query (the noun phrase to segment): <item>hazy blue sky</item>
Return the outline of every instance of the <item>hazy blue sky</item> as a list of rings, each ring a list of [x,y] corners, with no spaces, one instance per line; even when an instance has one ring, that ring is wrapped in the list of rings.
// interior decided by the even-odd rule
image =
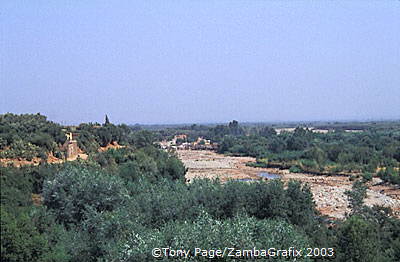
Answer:
[[[233,119],[241,121],[266,121],[400,118],[400,1],[243,1],[235,0],[221,1],[190,0],[174,1],[33,1],[1,0],[0,5],[1,46],[0,113],[11,112],[17,113],[40,112],[55,121],[65,123],[102,122],[106,112],[113,123],[140,123],[226,122]]]

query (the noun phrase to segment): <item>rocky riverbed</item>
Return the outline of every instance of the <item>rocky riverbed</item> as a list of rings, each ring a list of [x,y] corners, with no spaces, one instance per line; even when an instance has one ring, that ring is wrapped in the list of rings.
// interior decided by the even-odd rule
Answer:
[[[189,181],[198,178],[220,179],[221,182],[225,182],[231,179],[263,179],[257,175],[261,172],[268,172],[274,174],[279,174],[284,182],[291,180],[298,180],[309,184],[318,210],[323,214],[338,219],[344,218],[347,212],[350,212],[349,205],[345,191],[350,190],[353,182],[346,176],[335,176],[313,175],[301,173],[291,173],[287,170],[282,170],[271,168],[255,168],[246,166],[246,162],[255,161],[253,157],[235,157],[218,154],[212,151],[202,150],[178,150],[178,155],[188,169],[186,177]],[[365,203],[370,206],[375,205],[380,205],[392,208],[395,216],[400,217],[400,188],[389,185],[381,185],[380,178],[375,178],[370,182]]]

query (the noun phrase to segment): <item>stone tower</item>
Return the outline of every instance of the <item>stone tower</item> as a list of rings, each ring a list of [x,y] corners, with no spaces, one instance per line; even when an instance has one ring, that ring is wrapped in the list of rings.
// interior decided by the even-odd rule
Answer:
[[[73,136],[72,133],[68,133],[66,134],[67,138],[66,142],[64,144],[64,148],[66,152],[66,160],[73,160],[77,159],[79,152],[78,145],[76,140],[73,140]]]

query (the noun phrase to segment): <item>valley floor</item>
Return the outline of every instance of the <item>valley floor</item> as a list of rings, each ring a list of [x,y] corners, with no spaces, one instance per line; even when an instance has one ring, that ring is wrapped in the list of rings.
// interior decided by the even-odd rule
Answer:
[[[291,173],[287,170],[282,170],[274,168],[259,168],[249,167],[244,164],[250,161],[255,161],[255,158],[249,157],[237,157],[227,156],[206,150],[178,150],[177,152],[179,157],[188,169],[186,177],[189,181],[198,178],[208,178],[212,179],[219,178],[221,182],[225,182],[231,179],[261,179],[257,174],[261,172],[280,174],[284,183],[292,179],[301,181],[309,184],[313,193],[315,202],[318,210],[323,214],[333,218],[340,219],[344,218],[346,213],[350,211],[347,205],[349,205],[345,191],[350,190],[353,182],[349,180],[350,176],[337,176],[315,175],[300,173]],[[392,185],[382,185],[380,178],[373,178],[373,181],[368,183],[369,188],[367,192],[367,198],[364,202],[369,206],[376,205],[380,205],[392,208],[395,216],[400,217],[400,188]]]

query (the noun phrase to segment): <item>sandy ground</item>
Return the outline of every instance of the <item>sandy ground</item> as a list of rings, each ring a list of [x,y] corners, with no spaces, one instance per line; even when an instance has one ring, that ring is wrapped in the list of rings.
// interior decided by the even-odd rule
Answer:
[[[261,179],[258,175],[259,172],[266,172],[280,174],[284,183],[292,179],[308,183],[311,188],[317,208],[322,214],[327,215],[333,218],[341,219],[345,217],[346,212],[350,212],[349,205],[345,191],[351,189],[352,183],[347,176],[335,176],[313,175],[301,173],[294,174],[286,170],[281,170],[273,168],[259,168],[247,167],[244,163],[256,160],[251,157],[233,157],[221,155],[212,151],[178,150],[178,155],[188,169],[186,177],[189,181],[195,178],[209,178],[213,179],[218,178],[223,182],[232,179]],[[400,187],[385,185],[377,185],[382,181],[378,178],[374,178],[370,183],[365,202],[368,206],[379,205],[391,207],[395,216],[400,217]]]

